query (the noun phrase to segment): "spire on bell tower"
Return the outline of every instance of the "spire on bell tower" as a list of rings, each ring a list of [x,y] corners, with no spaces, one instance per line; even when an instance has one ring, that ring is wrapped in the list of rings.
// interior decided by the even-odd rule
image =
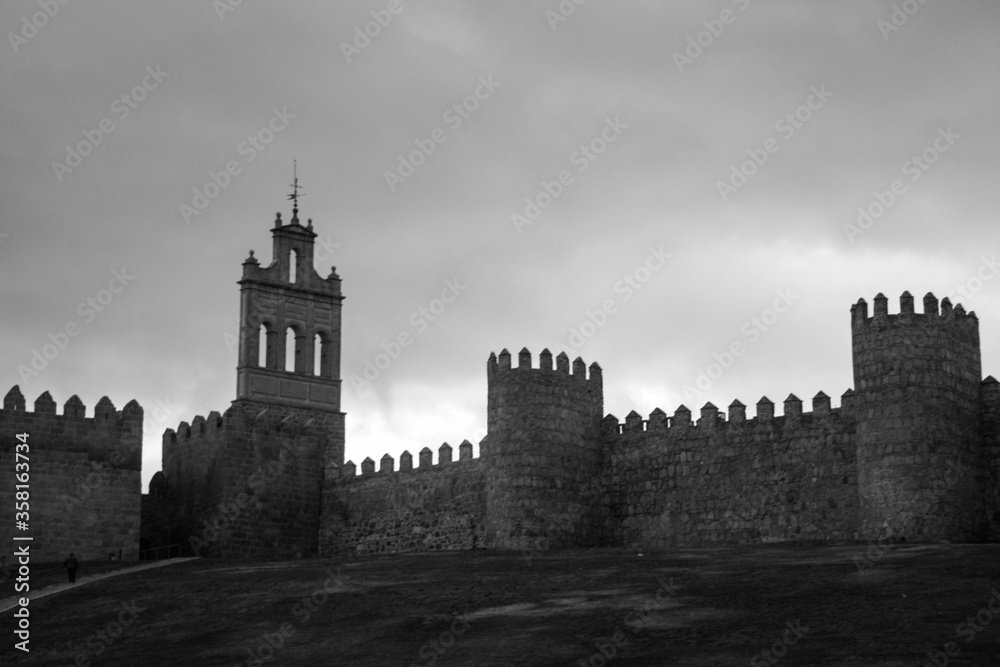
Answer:
[[[287,196],[287,198],[293,201],[293,214],[290,224],[298,224],[298,219],[297,215],[298,211],[298,198],[305,195],[299,192],[301,188],[298,183],[297,174],[297,160],[293,160],[293,184],[290,185],[293,189],[292,193]]]

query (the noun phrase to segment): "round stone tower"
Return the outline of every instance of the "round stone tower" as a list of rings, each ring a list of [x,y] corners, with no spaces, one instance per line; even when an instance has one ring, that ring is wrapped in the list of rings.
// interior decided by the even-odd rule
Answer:
[[[591,364],[589,379],[584,361],[578,357],[573,363],[571,374],[569,359],[564,352],[558,355],[554,370],[552,354],[546,349],[539,356],[539,368],[533,370],[530,351],[521,349],[516,369],[511,367],[511,354],[504,349],[498,357],[491,354],[487,365],[488,388],[488,433],[481,445],[481,455],[487,470],[486,540],[489,547],[533,550],[598,544],[599,536],[596,520],[595,500],[602,461],[600,426],[603,408],[602,371],[596,363]]]
[[[954,307],[946,297],[938,310],[938,300],[929,292],[924,298],[924,314],[914,313],[913,297],[906,291],[900,297],[900,313],[889,316],[886,297],[881,293],[874,298],[874,315],[869,318],[867,304],[862,298],[852,308],[852,339],[854,379],[856,395],[859,522],[863,539],[890,538],[912,541],[969,541],[982,539],[985,526],[980,485],[982,465],[979,419],[981,367],[978,321],[974,313],[966,313],[961,305]]]

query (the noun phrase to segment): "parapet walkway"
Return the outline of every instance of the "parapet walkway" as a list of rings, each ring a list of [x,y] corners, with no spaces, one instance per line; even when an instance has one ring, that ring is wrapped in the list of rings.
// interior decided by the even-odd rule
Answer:
[[[53,585],[40,589],[30,591],[27,596],[32,601],[86,584],[116,576],[184,562],[197,559],[199,557],[180,557],[157,561],[153,561],[132,567],[104,573],[80,577],[76,582]],[[24,595],[19,595],[0,600],[0,614],[17,606],[17,600]]]

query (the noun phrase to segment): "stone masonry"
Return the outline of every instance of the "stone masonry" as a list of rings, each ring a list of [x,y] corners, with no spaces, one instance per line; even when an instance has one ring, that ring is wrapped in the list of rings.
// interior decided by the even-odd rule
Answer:
[[[909,292],[900,297],[898,314],[888,314],[888,298],[878,294],[871,315],[864,299],[851,307],[854,388],[844,391],[836,408],[823,391],[812,397],[809,411],[794,393],[785,398],[780,416],[767,396],[758,400],[753,418],[738,399],[724,413],[709,402],[695,414],[683,404],[670,416],[658,408],[644,418],[633,410],[623,421],[603,413],[603,371],[598,364],[541,351],[535,367],[530,351],[492,353],[487,362],[487,432],[476,459],[467,440],[454,461],[451,445],[441,445],[435,465],[431,448],[401,455],[399,465],[387,453],[380,462],[344,463],[345,415],[340,409],[341,280],[334,270],[324,279],[313,269],[313,226],[298,223],[297,200],[290,223],[274,222],[272,264],[262,268],[252,253],[243,266],[237,396],[229,409],[166,431],[155,505],[148,500],[149,542],[182,539],[194,553],[242,557],[297,557],[481,548],[537,550],[604,545],[646,547],[695,546],[797,540],[979,541],[1000,538],[1000,382],[981,378],[978,321],[974,314],[928,294],[918,315]]]
[[[27,411],[24,397],[16,385],[6,396],[0,416],[0,468],[9,482],[0,486],[0,503],[12,513],[0,526],[0,539],[10,546],[14,535],[31,535],[30,550],[34,562],[61,562],[72,552],[80,559],[106,559],[110,556],[136,559],[139,548],[141,482],[140,478],[143,411],[136,401],[130,401],[120,413],[106,396],[95,405],[93,417],[85,417],[85,407],[76,395],[66,401],[61,415],[57,415],[55,402],[47,391],[36,398],[33,411]],[[13,512],[15,507],[15,464],[24,461],[16,459],[17,434],[28,433],[29,530],[22,532],[15,529]]]

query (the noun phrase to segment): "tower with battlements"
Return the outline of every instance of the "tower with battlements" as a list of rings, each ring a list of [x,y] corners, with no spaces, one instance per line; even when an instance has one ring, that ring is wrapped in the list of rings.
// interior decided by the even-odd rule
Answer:
[[[930,292],[923,298],[923,313],[915,313],[913,297],[906,291],[900,297],[898,314],[888,314],[888,299],[881,293],[874,298],[874,312],[869,316],[867,303],[860,299],[851,309],[853,364],[857,409],[858,520],[860,536],[870,539],[889,536],[910,541],[974,541],[986,538],[984,451],[980,435],[980,401],[981,369],[978,318],[959,305],[953,307],[947,297],[939,302]]]

